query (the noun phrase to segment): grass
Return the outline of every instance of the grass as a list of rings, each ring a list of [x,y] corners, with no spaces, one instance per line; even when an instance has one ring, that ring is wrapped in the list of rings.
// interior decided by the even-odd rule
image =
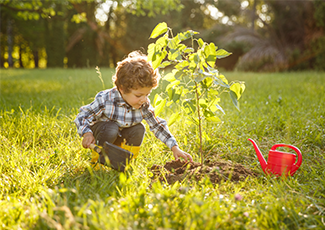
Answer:
[[[171,152],[148,131],[140,155],[129,172],[122,174],[108,168],[100,171],[93,171],[89,165],[90,151],[82,148],[73,121],[81,105],[91,102],[96,93],[104,88],[94,69],[4,70],[0,69],[1,92],[0,107],[0,229],[7,229],[219,229],[321,229],[325,227],[325,127],[325,100],[324,91],[325,73],[314,72],[280,73],[242,73],[230,72],[225,74],[228,79],[237,79],[246,81],[246,91],[240,101],[241,111],[236,110],[227,95],[222,95],[222,105],[227,115],[219,114],[223,122],[218,124],[206,124],[205,129],[207,136],[203,150],[219,159],[240,163],[257,172],[260,176],[237,183],[228,182],[212,185],[207,179],[199,182],[186,181],[172,185],[152,183],[149,168],[154,164],[162,165],[173,158]],[[276,179],[267,177],[263,174],[252,146],[247,138],[254,138],[266,158],[269,149],[276,143],[288,143],[296,146],[302,151],[303,159],[302,165],[293,177]],[[189,152],[199,162],[196,129],[180,121],[169,128],[179,141],[181,148]],[[112,69],[101,70],[106,87],[111,87]],[[168,118],[172,111],[163,112],[161,117]],[[161,91],[163,87],[159,87],[155,92]]]

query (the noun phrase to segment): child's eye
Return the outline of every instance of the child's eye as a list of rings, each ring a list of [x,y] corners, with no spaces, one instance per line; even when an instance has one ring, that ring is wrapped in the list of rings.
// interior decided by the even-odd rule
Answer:
[[[140,95],[134,95],[138,98],[140,98],[142,96]]]

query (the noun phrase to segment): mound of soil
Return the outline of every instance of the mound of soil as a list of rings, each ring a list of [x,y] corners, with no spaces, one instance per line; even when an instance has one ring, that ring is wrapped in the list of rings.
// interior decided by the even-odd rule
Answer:
[[[157,165],[153,165],[150,170],[153,174],[152,179],[157,179],[163,182],[167,180],[167,183],[172,184],[178,181],[180,182],[184,180],[192,180],[199,181],[206,176],[208,176],[213,184],[219,183],[227,180],[235,182],[241,181],[245,180],[248,176],[256,177],[256,174],[242,165],[228,161],[208,162],[203,165],[199,163],[194,162],[192,163],[178,160],[168,162],[163,166]]]

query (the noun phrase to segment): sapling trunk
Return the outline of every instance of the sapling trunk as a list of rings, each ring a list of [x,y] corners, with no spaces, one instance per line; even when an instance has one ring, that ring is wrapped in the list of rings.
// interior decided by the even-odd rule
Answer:
[[[203,146],[202,139],[202,135],[201,118],[200,109],[199,100],[198,87],[198,83],[195,81],[194,81],[196,86],[195,90],[196,98],[197,112],[198,116],[199,128],[199,134],[200,144],[200,148],[199,148],[200,150],[201,164],[203,164],[203,155],[202,144]]]

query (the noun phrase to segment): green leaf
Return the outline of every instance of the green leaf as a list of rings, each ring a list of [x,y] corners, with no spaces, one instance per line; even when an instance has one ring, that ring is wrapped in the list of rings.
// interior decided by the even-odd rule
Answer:
[[[212,122],[220,122],[221,121],[219,117],[215,116],[211,117],[206,118],[207,121]]]
[[[209,88],[213,83],[213,79],[210,77],[208,77],[204,79],[201,83],[202,83],[204,88]]]
[[[167,23],[163,22],[161,23],[160,23],[155,27],[150,36],[150,38],[155,38],[164,33],[168,30]]]
[[[180,113],[176,113],[172,114],[172,115],[168,120],[168,121],[167,125],[170,126],[176,122],[180,117]]]
[[[175,102],[172,101],[172,100],[168,102],[167,102],[166,106],[168,107]]]
[[[229,94],[232,101],[235,106],[238,110],[240,110],[239,106],[239,102],[238,102],[236,93],[232,91],[229,91]]]
[[[217,60],[216,54],[217,56],[216,47],[214,43],[210,43],[208,46],[205,46],[204,51],[204,53],[206,57],[206,61],[212,68],[215,66],[216,58]]]
[[[221,74],[221,75],[218,76],[224,83],[228,85],[228,81],[225,76]]]
[[[167,55],[167,51],[165,50],[164,50],[161,52],[158,51],[157,53],[156,48],[155,46],[155,51],[152,57],[152,65],[154,69],[158,68],[160,65],[162,61],[166,56]]]
[[[241,96],[242,91],[241,84],[239,83],[235,83],[230,86],[230,90],[234,92],[236,95],[237,100],[239,100]]]
[[[157,40],[155,44],[159,47],[161,48],[165,47],[168,43],[168,38],[166,33],[165,36],[163,36],[158,39]]]
[[[152,62],[153,57],[155,53],[156,47],[157,46],[153,43],[152,43],[148,45],[148,51],[147,60]]]
[[[218,75],[220,76],[216,76],[215,79],[214,83],[218,85],[220,85],[224,87],[229,88],[228,81],[225,77],[224,75]]]
[[[197,65],[198,63],[199,65],[199,57],[197,53],[192,53],[194,54],[190,54],[189,57],[190,65],[190,69],[193,69],[191,68],[195,69]]]
[[[170,49],[169,53],[168,54],[168,59],[172,61],[177,60],[181,60],[182,58],[182,57],[179,50],[177,49]]]
[[[214,89],[209,89],[209,95],[211,95],[215,96],[219,95],[219,91]]]
[[[171,101],[175,93],[175,89],[172,88],[168,88],[170,89],[166,90],[168,93],[169,100]]]
[[[240,83],[241,87],[241,94],[245,91],[246,85],[245,87],[245,83],[242,82]]]
[[[172,39],[168,40],[168,48],[171,49],[177,49],[177,45],[178,45],[177,41],[173,40],[175,39]]]
[[[166,99],[165,99],[161,101],[160,102],[155,108],[155,115],[157,116],[162,112],[164,108],[166,103]]]
[[[203,108],[207,108],[208,106],[208,104],[206,100],[202,98],[200,98],[199,101],[199,106]]]
[[[204,41],[200,38],[197,40],[199,47],[203,47],[204,45]]]
[[[196,101],[192,99],[188,99],[183,102],[183,107],[185,110],[185,111],[188,115],[191,114],[195,113],[196,109],[195,102]]]
[[[225,114],[225,112],[219,104],[215,104],[216,107],[224,114]]]
[[[195,34],[199,34],[200,33],[192,30],[189,30],[187,31],[183,34],[185,38],[186,39],[181,39],[184,40],[185,40],[195,35]]]
[[[171,82],[175,81],[176,80],[175,75],[175,73],[178,71],[176,70],[172,70],[174,71],[170,72],[163,77],[163,81],[164,80]]]
[[[205,109],[203,109],[203,114],[205,118],[208,118],[216,116],[215,115],[213,112],[208,109],[203,108]]]
[[[182,51],[185,50],[187,47],[183,44],[178,44],[177,48],[180,52],[184,52]]]
[[[175,102],[177,102],[180,98],[182,94],[183,90],[183,88],[181,85],[179,88],[178,86],[175,90],[175,94],[173,96],[172,100]]]
[[[176,36],[172,39],[170,40],[172,41],[174,45],[178,45],[181,41],[178,35]]]
[[[217,58],[220,59],[228,56],[232,54],[233,53],[227,52],[227,51],[223,49],[219,49],[216,53]]]
[[[175,74],[175,78],[178,79],[182,79],[182,78],[184,74],[184,72],[182,71],[177,71]]]
[[[212,75],[206,72],[200,71],[198,71],[200,72],[193,75],[195,75],[195,79],[194,80],[198,83],[202,82],[203,80],[207,78],[212,76]]]
[[[180,81],[178,80],[176,80],[171,82],[167,85],[166,90],[167,92],[169,89],[174,87],[175,86],[180,84]]]
[[[219,103],[221,99],[219,98],[221,97],[214,97],[213,99],[209,101],[209,105],[215,104]]]
[[[170,61],[166,61],[162,62],[159,66],[159,68],[164,68],[172,64]]]
[[[194,49],[190,47],[187,47],[186,50],[185,48],[183,52],[186,53],[190,53],[194,52]]]
[[[188,61],[184,61],[186,60],[179,62],[175,67],[176,69],[181,70],[188,67],[189,65]]]
[[[154,99],[153,103],[155,107],[163,100],[161,96],[158,94],[156,94],[154,98]]]

